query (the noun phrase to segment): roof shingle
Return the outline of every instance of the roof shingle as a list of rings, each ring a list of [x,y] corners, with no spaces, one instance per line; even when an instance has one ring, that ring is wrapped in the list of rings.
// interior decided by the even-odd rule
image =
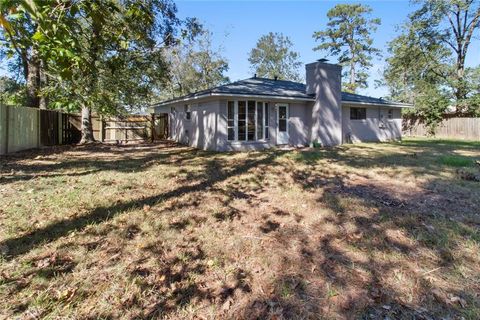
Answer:
[[[160,104],[164,104],[181,100],[188,100],[189,98],[193,98],[211,94],[248,95],[263,96],[267,97],[270,96],[292,98],[310,99],[314,100],[315,96],[306,94],[306,84],[290,81],[255,77],[234,82],[194,93],[181,97],[161,102]],[[403,105],[405,104],[390,101],[379,98],[370,97],[346,92],[341,92],[341,99],[343,103],[360,103],[380,105]]]

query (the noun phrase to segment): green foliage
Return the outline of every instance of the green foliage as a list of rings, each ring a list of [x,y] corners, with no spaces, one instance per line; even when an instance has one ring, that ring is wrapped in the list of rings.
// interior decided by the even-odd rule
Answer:
[[[164,57],[169,67],[167,80],[162,86],[164,90],[160,93],[160,97],[165,98],[170,98],[191,93],[220,85],[228,82],[229,80],[225,73],[229,69],[227,60],[220,54],[222,48],[213,48],[211,38],[212,34],[206,30],[201,30],[195,38],[184,41],[179,41],[176,45],[164,50]]]
[[[299,71],[301,64],[298,52],[293,51],[293,44],[289,37],[282,35],[284,34],[271,32],[262,36],[257,42],[256,47],[250,51],[248,59],[251,65],[251,70],[260,77],[272,78],[277,77],[280,79],[294,81],[302,81]]]
[[[48,97],[50,102],[49,107],[77,110],[82,106],[98,112],[110,114],[142,109],[151,102],[161,84],[168,78],[168,66],[163,55],[164,48],[176,44],[179,39],[194,36],[198,29],[198,22],[194,19],[179,20],[176,16],[176,5],[169,0],[123,1],[116,0],[67,2],[59,0],[45,1],[14,1],[4,2],[0,8],[2,17],[3,35],[7,41],[3,52],[10,57],[21,56],[23,52],[36,53],[35,60],[40,61],[39,66],[48,76],[48,84],[36,89],[37,93]],[[34,58],[28,57],[24,60],[28,63]]]
[[[464,112],[461,101],[467,98],[468,94],[468,85],[465,78],[465,61],[471,41],[480,27],[480,2],[472,0],[415,0],[414,3],[419,4],[419,9],[412,13],[409,17],[415,31],[424,42],[429,43],[437,43],[443,46],[451,52],[454,58],[454,63],[451,64],[446,80],[451,88],[457,107],[457,112]]]
[[[1,76],[0,79],[0,104],[20,106],[25,105],[26,97],[25,87],[23,84],[19,83],[13,79],[5,76]]]
[[[407,24],[402,27],[402,33],[388,44],[388,51],[390,55],[386,60],[387,66],[384,72],[384,80],[390,90],[391,98],[397,101],[411,103],[415,102],[415,97],[421,92],[420,88],[437,88],[445,86],[445,75],[448,71],[448,65],[451,56],[450,52],[436,42],[427,42],[416,33],[413,24]]]
[[[347,67],[345,74],[349,80],[343,85],[345,90],[350,92],[354,92],[359,88],[367,88],[367,83],[368,75],[367,71],[372,65],[371,61],[374,56],[379,54],[379,50],[373,47],[373,41],[370,35],[375,32],[378,26],[382,22],[377,18],[369,18],[372,10],[369,6],[360,4],[340,4],[328,11],[327,16],[329,20],[326,30],[318,31],[313,34],[314,39],[322,43],[313,49],[316,50],[324,50],[334,56],[338,56],[338,60],[340,64]]]
[[[472,165],[472,161],[470,158],[466,157],[459,156],[453,155],[444,155],[446,156],[442,156],[439,158],[439,162],[444,165],[454,167],[466,167]]]
[[[406,115],[419,118],[428,125],[430,133],[434,134],[437,125],[444,117],[445,113],[454,113],[459,116],[480,116],[480,75],[479,68],[465,68],[465,59],[472,36],[478,31],[480,15],[480,6],[473,1],[467,0],[443,1],[413,1],[421,6],[409,16],[409,20],[400,30],[401,34],[389,43],[389,56],[386,60],[387,66],[384,72],[384,84],[388,86],[392,99],[415,104],[415,109],[408,111]]]

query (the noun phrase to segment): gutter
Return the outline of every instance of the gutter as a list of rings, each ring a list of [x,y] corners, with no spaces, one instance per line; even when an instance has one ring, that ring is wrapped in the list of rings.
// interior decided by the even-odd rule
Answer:
[[[341,103],[347,105],[351,105],[370,106],[386,107],[403,108],[412,108],[415,106],[411,104],[395,103],[376,103],[362,102],[350,101],[346,101],[342,100]]]

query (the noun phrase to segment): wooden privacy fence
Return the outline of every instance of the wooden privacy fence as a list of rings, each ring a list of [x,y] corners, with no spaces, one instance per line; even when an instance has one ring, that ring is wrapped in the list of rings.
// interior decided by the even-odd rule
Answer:
[[[34,108],[5,106],[7,105],[0,105],[0,154],[5,154],[32,148],[37,148],[43,146],[49,146],[72,143],[72,138],[69,132],[70,126],[68,122],[68,114],[50,110],[42,110]]]
[[[96,115],[92,116],[92,127],[95,140],[103,142],[110,142],[123,143],[166,139],[168,136],[168,114],[152,114],[150,115],[132,115],[113,117],[104,117]],[[69,115],[69,121],[79,132],[81,125],[81,115]]]
[[[0,155],[38,147],[78,143],[81,137],[81,116],[52,110],[43,110],[32,108],[0,105]],[[147,116],[139,115],[131,115],[120,117],[103,118],[95,115],[92,118],[92,122],[94,137],[97,141],[123,143],[164,139],[168,138],[168,114],[162,114],[158,115],[152,114]]]
[[[446,118],[437,127],[435,131],[435,137],[442,138],[462,139],[469,140],[480,140],[480,118]],[[410,120],[404,119],[404,136],[428,136],[428,129],[426,125],[417,120]]]

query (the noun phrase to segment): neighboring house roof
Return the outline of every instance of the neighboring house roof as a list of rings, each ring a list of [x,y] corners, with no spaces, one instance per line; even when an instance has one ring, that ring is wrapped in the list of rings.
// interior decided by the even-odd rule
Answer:
[[[210,96],[235,96],[258,97],[270,97],[282,99],[315,101],[315,96],[306,94],[306,84],[290,81],[255,77],[230,83],[169,100],[163,101],[152,106],[154,107],[183,101],[187,101]],[[341,97],[342,103],[351,104],[359,104],[400,107],[405,107],[410,105],[385,100],[380,98],[376,98],[344,92],[342,92]]]

